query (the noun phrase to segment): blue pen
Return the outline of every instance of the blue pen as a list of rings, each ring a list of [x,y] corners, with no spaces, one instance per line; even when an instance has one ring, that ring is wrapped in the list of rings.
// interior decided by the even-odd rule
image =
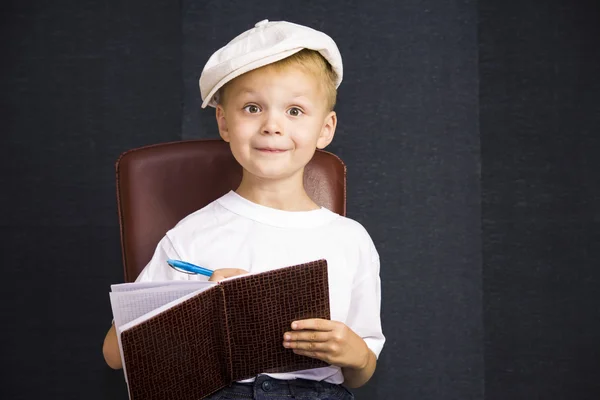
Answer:
[[[191,274],[198,274],[210,277],[213,273],[213,271],[203,267],[195,265],[191,263],[178,260],[168,259],[167,262],[172,268],[180,272]]]

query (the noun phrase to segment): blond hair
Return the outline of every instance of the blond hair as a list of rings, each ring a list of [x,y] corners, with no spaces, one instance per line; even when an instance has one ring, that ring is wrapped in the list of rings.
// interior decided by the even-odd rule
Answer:
[[[332,111],[335,107],[337,94],[336,83],[337,75],[327,60],[317,51],[308,49],[304,49],[286,58],[265,66],[261,68],[269,67],[280,71],[290,67],[301,67],[314,76],[322,82],[321,88],[325,97],[328,111]],[[218,92],[215,96],[217,102],[222,104],[224,100],[224,94],[227,84],[225,84]]]

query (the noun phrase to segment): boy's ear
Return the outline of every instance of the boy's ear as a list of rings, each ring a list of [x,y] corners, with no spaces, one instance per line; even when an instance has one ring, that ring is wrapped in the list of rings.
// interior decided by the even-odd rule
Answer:
[[[331,111],[326,117],[317,142],[317,148],[322,149],[329,145],[333,139],[335,132],[337,124],[337,116],[335,112]]]
[[[229,142],[229,134],[226,121],[224,107],[223,109],[222,105],[218,104],[216,107],[216,118],[220,136],[225,142]]]

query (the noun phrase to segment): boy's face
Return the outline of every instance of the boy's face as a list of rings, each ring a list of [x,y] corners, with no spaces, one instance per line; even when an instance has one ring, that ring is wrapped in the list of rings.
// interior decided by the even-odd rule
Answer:
[[[229,143],[234,156],[248,174],[260,179],[281,180],[300,175],[317,148],[321,149],[327,146],[333,138],[337,121],[335,113],[328,110],[325,96],[317,78],[299,67],[290,67],[280,70],[267,66],[244,74],[228,83],[223,103],[217,106],[216,115],[221,137]]]

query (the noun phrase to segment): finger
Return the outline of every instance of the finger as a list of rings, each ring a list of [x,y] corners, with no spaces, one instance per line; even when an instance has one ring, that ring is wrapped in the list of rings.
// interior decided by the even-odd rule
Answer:
[[[222,269],[219,269],[215,270],[209,279],[209,281],[212,281],[219,282],[224,279],[235,276],[246,274],[249,272],[247,271],[242,269],[232,268],[226,268]]]
[[[284,341],[298,341],[321,342],[327,342],[330,338],[330,333],[313,330],[307,330],[309,331],[304,331],[286,332],[284,335]]]
[[[291,342],[284,342],[283,344],[285,348],[310,351],[315,352],[328,352],[328,347],[327,343],[323,342],[312,342],[296,341]]]
[[[315,351],[311,351],[295,349],[292,351],[296,354],[308,357],[322,360],[328,362],[328,358],[327,354],[321,352]]]
[[[327,331],[331,331],[336,327],[335,322],[329,320],[319,319],[308,319],[302,320],[292,322],[291,326],[293,330],[308,330]]]

